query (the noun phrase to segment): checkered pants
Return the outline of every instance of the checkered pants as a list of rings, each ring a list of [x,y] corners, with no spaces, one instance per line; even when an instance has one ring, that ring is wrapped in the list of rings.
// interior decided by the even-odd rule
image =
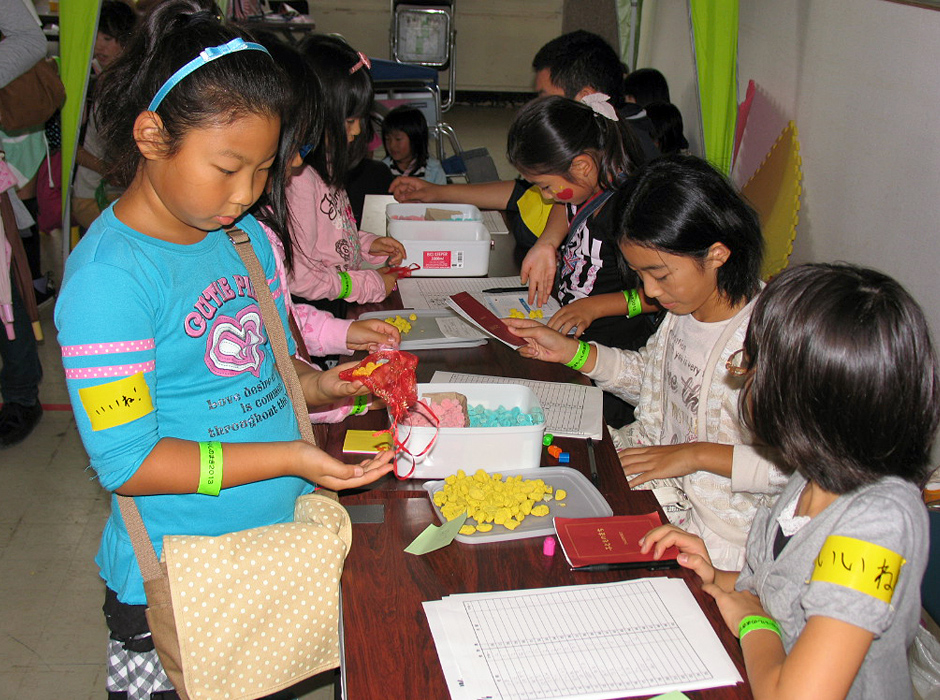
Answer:
[[[108,649],[108,667],[107,690],[113,692],[127,692],[127,700],[150,700],[151,694],[174,689],[168,678],[159,660],[156,650],[144,652],[136,652],[125,649],[123,643],[110,638]]]

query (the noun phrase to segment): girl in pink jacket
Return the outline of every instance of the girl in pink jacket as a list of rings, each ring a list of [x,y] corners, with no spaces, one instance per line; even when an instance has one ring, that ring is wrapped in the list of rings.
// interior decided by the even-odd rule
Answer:
[[[376,270],[362,269],[365,264],[399,265],[404,258],[405,248],[393,238],[358,231],[346,192],[342,186],[349,162],[348,145],[361,131],[361,120],[368,116],[373,101],[373,88],[367,58],[337,37],[318,35],[309,38],[302,48],[304,59],[317,75],[324,130],[323,136],[307,155],[303,166],[295,170],[287,188],[287,198],[291,213],[295,254],[289,280],[295,301],[311,304],[344,317],[346,302],[370,303],[384,300],[395,287],[397,275],[386,267]]]

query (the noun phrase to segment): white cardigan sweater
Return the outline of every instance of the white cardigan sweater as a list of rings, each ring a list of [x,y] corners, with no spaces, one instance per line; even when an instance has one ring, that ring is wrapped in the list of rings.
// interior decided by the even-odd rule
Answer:
[[[699,471],[671,481],[685,491],[693,506],[688,530],[703,537],[715,567],[740,571],[747,535],[758,506],[772,504],[788,479],[770,460],[773,451],[752,444],[752,438],[739,418],[738,399],[744,381],[727,373],[725,363],[732,353],[742,347],[754,302],[753,300],[734,316],[709,354],[702,381],[698,407],[697,430],[698,441],[734,445],[731,479],[705,471]],[[677,316],[668,313],[662,324],[644,347],[636,352],[597,345],[597,365],[588,375],[602,389],[610,392],[637,406],[635,422],[623,428],[610,430],[616,449],[659,444],[663,423],[666,340]]]

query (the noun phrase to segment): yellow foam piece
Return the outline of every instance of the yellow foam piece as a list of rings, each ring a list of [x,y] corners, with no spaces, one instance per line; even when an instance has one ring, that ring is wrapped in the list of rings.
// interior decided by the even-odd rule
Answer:
[[[797,127],[791,120],[783,130],[758,168],[740,191],[758,213],[765,243],[765,249],[761,272],[762,279],[768,280],[787,267],[796,233],[802,188],[802,164],[800,154]]]

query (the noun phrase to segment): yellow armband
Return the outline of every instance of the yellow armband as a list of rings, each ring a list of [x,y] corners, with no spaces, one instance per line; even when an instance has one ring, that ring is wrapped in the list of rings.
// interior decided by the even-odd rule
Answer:
[[[906,560],[898,554],[884,547],[858,539],[843,536],[831,535],[827,539],[817,556],[811,581],[822,581],[846,587],[876,598],[890,604],[899,578],[900,572]]]

